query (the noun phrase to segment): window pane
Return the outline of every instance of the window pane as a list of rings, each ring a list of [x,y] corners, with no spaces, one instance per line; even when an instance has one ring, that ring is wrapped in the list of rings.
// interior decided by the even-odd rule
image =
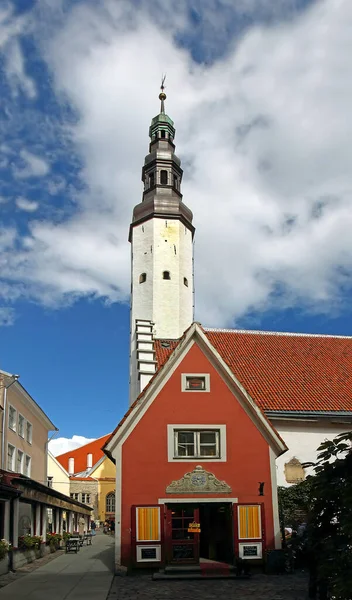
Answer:
[[[22,473],[23,467],[23,452],[19,450],[17,452],[17,466],[16,470],[18,473]]]
[[[187,377],[186,382],[186,388],[190,390],[204,390],[206,389],[205,382],[205,378],[203,377]]]
[[[194,432],[190,431],[179,431],[178,434],[178,442],[181,443],[194,443]]]
[[[212,457],[217,455],[216,447],[215,445],[211,446],[211,445],[206,446],[202,445],[204,446],[200,446],[200,455],[204,457],[208,456]]]
[[[216,442],[217,431],[202,431],[200,433],[199,431],[200,439],[200,443],[203,444],[215,444]]]
[[[24,422],[25,420],[23,416],[21,415],[19,415],[18,420],[18,432],[21,437],[24,437]]]
[[[31,443],[32,441],[32,425],[27,420],[26,429],[26,436],[27,442]]]
[[[15,449],[13,446],[9,445],[8,446],[8,469],[9,471],[13,471],[14,469],[14,455]]]
[[[10,428],[15,431],[16,431],[16,411],[11,405],[9,408],[9,428]]]

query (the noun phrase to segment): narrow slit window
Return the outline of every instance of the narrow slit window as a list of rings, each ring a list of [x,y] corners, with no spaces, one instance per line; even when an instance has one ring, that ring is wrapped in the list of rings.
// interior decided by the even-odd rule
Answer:
[[[185,276],[183,280],[185,286],[188,287],[188,280]]]
[[[154,172],[153,172],[149,174],[149,184],[150,188],[154,187],[155,183],[155,179]]]
[[[161,130],[161,136],[160,134],[161,138],[165,138],[166,136],[166,132],[163,130]]]
[[[170,280],[171,278],[170,272],[168,271],[164,271],[163,274],[163,279],[166,280]]]
[[[173,175],[173,184],[176,189],[178,189],[178,179],[176,175]]]
[[[168,183],[168,172],[165,170],[161,170],[160,173],[160,183],[163,185],[167,185]]]
[[[147,277],[146,273],[141,273],[143,274],[140,274],[139,278],[139,282],[140,284],[145,282],[147,278]]]

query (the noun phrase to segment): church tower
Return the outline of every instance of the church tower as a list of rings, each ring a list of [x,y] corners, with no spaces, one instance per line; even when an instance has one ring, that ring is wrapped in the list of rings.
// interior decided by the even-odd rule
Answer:
[[[155,371],[155,357],[153,347],[153,338],[178,339],[191,324],[193,320],[194,294],[193,277],[193,238],[195,229],[192,224],[193,212],[182,202],[181,185],[183,172],[179,158],[175,154],[175,130],[173,121],[165,112],[165,96],[163,82],[159,98],[161,102],[160,113],[153,118],[149,130],[150,141],[148,154],[145,159],[142,171],[142,179],[144,186],[142,202],[135,206],[129,234],[131,245],[131,335],[130,362],[130,403],[132,403],[148,382]]]

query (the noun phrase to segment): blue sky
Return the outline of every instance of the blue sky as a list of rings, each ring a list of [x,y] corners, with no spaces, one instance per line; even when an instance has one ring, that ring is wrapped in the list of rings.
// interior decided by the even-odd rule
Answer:
[[[133,207],[141,198],[140,172],[148,146],[148,125],[158,109],[158,89],[161,72],[167,72],[167,111],[175,121],[177,151],[184,167],[183,198],[193,211],[196,230],[195,260],[196,318],[208,326],[351,335],[351,185],[352,159],[350,154],[352,85],[350,28],[352,11],[348,1],[258,0],[180,0],[175,8],[161,0],[111,1],[19,0],[0,4],[0,333],[1,339],[0,368],[21,374],[21,381],[61,431],[63,450],[74,435],[94,438],[111,431],[124,412],[128,402],[129,268],[128,227]]]

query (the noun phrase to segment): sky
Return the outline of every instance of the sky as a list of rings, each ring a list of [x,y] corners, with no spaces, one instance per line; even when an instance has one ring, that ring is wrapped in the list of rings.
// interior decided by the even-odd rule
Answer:
[[[196,319],[206,326],[352,335],[352,254],[351,172],[352,106],[352,4],[347,0],[184,0],[169,3],[161,0],[2,0],[0,12],[0,369],[20,374],[20,381],[60,430],[50,448],[56,454],[111,431],[128,407],[130,248],[127,238],[133,207],[142,200],[141,166],[148,151],[148,127],[159,110],[158,96],[161,74],[166,72],[166,110],[175,122],[177,155],[182,159],[184,201],[193,210],[196,229],[195,251]]]

